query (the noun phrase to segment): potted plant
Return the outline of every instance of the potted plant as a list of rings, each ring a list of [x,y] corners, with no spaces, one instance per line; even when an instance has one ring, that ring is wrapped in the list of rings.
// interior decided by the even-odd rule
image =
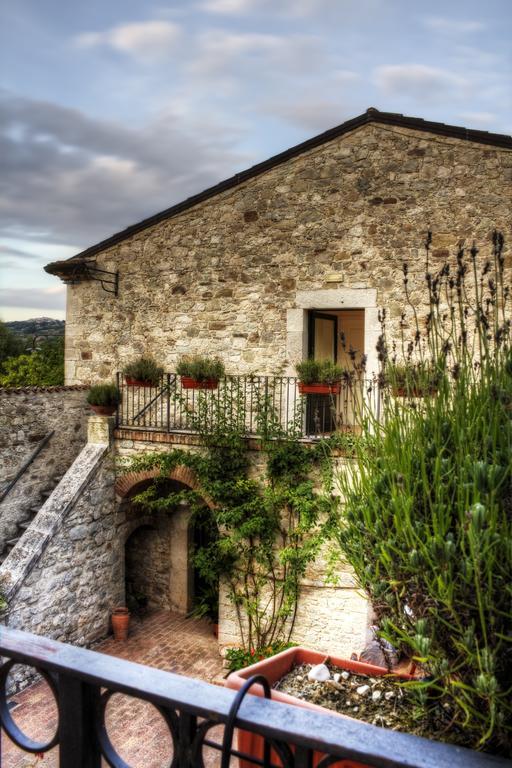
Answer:
[[[296,364],[296,370],[299,381],[298,387],[300,394],[339,394],[341,387],[341,380],[344,375],[344,370],[333,362],[329,360],[320,361],[312,359],[307,359]]]
[[[423,397],[435,394],[438,390],[441,376],[439,368],[432,363],[423,362],[415,363],[410,362],[402,364],[391,363],[387,365],[385,372],[385,381],[390,384],[391,394],[395,397]]]
[[[276,701],[299,707],[333,714],[341,718],[357,718],[357,713],[350,715],[341,713],[276,689],[273,686],[296,667],[303,665],[322,665],[328,661],[332,665],[343,670],[351,675],[360,675],[373,679],[389,679],[390,673],[388,667],[380,667],[360,661],[329,657],[324,653],[310,650],[302,647],[293,647],[230,674],[225,682],[225,686],[238,691],[250,677],[260,674],[266,678],[271,688],[271,698]],[[238,751],[261,760],[264,753],[264,741],[262,736],[250,732],[238,730]],[[343,768],[370,768],[364,764],[348,760],[342,762]],[[260,685],[255,685],[251,690],[251,694],[262,696],[264,691]],[[395,679],[412,680],[413,676],[406,673],[394,674]],[[316,751],[313,757],[313,765],[317,765],[324,756]],[[241,768],[248,768],[252,763],[241,761]],[[279,763],[278,756],[274,754],[272,762]],[[370,691],[365,691],[368,698],[372,698]],[[332,686],[339,685],[333,679]]]
[[[157,365],[153,358],[143,356],[138,359],[133,361],[127,365],[123,370],[127,386],[153,387],[158,385],[163,374],[163,368]]]
[[[110,416],[114,414],[120,402],[120,393],[118,387],[112,383],[103,383],[92,386],[87,396],[87,401],[91,406],[95,414]]]
[[[216,358],[210,358],[196,355],[194,356],[185,356],[178,361],[177,372],[181,379],[181,384],[184,389],[217,389],[219,380],[225,375],[225,370],[224,365],[220,359]]]

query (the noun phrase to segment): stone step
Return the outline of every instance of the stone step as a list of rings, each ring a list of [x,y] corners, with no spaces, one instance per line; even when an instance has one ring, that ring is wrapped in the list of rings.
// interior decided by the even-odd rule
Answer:
[[[18,528],[23,530],[23,531],[27,529],[30,525],[33,519],[32,517],[32,519],[19,523],[18,524]]]
[[[37,515],[40,509],[40,507],[39,507],[34,506],[30,507],[28,511],[35,516],[36,515]]]
[[[20,537],[17,537],[6,541],[6,545],[8,549],[9,550],[13,548],[18,542],[20,539]]]

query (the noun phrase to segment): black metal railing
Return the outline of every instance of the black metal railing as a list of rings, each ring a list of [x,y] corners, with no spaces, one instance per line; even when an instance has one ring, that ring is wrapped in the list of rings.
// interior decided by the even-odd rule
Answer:
[[[244,690],[237,692],[107,655],[82,649],[16,630],[0,627],[0,653],[4,660],[0,673],[0,763],[4,733],[24,752],[44,754],[55,747],[59,750],[59,768],[100,768],[102,755],[113,768],[126,768],[126,764],[115,750],[105,715],[106,708],[114,693],[121,693],[154,705],[162,716],[172,740],[172,754],[167,763],[174,768],[204,768],[204,752],[213,749],[222,768],[227,768],[230,760],[238,758],[243,766],[256,765],[265,768],[300,768],[342,766],[341,759],[353,760],[372,768],[494,768],[510,766],[509,761],[461,748],[382,728],[351,719],[309,710],[246,694],[257,683],[260,695],[266,686],[262,678],[248,680]],[[7,688],[9,672],[15,663],[22,663],[34,668],[46,679],[55,697],[58,711],[58,723],[54,736],[45,743],[34,742],[22,732],[10,712]],[[235,728],[261,736],[258,747],[242,753],[238,750]],[[145,731],[141,736],[143,751],[150,734]],[[255,743],[244,739],[239,744]]]
[[[319,437],[337,431],[357,431],[367,408],[378,413],[380,397],[377,382],[353,377],[342,380],[338,394],[299,394],[298,378],[282,376],[229,376],[221,379],[213,389],[184,388],[181,377],[174,373],[166,373],[156,385],[138,386],[128,385],[120,373],[117,377],[121,400],[117,415],[117,427],[168,432],[194,432],[199,430],[207,419],[236,419],[248,437],[261,435],[265,423],[272,422],[286,434],[298,433],[305,438]]]

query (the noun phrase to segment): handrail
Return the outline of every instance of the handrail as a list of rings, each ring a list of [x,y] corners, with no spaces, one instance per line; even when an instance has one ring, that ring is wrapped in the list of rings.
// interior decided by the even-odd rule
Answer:
[[[105,720],[105,706],[115,691],[152,703],[162,714],[173,739],[175,768],[192,768],[202,764],[202,749],[206,746],[222,752],[222,742],[212,740],[210,730],[217,725],[231,723],[236,727],[259,735],[269,743],[282,760],[284,768],[312,765],[314,753],[326,755],[321,764],[328,766],[342,759],[357,761],[373,768],[504,768],[512,766],[509,760],[369,724],[354,719],[301,708],[251,695],[246,697],[233,719],[233,705],[237,697],[237,692],[201,681],[55,641],[47,638],[0,626],[0,655],[9,659],[0,670],[0,726],[18,746],[27,751],[44,753],[59,742],[60,768],[100,768],[102,752],[111,765],[123,765],[111,742]],[[56,735],[45,744],[35,743],[22,733],[9,712],[6,687],[8,673],[16,661],[34,667],[48,680],[59,703],[59,721]],[[257,748],[250,755],[231,748],[231,755],[241,758],[243,764],[272,765],[256,756]]]
[[[0,504],[25,472],[49,441],[54,434],[55,430],[53,430],[45,436],[39,443],[35,449],[18,470],[14,477],[0,493]]]

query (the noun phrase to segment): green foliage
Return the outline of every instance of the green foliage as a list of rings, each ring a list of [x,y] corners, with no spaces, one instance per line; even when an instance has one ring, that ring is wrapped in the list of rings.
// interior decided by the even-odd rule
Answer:
[[[104,383],[100,384],[94,385],[90,388],[87,398],[87,402],[92,405],[103,406],[117,406],[120,401],[120,392],[117,386],[112,383]]]
[[[226,659],[228,663],[228,670],[231,672],[244,668],[264,659],[271,657],[289,648],[297,646],[295,643],[285,642],[279,642],[262,648],[252,648],[248,649],[242,648],[229,648],[226,652]]]
[[[428,676],[418,686],[418,702],[430,717],[439,701],[453,712],[453,729],[464,732],[467,745],[512,755],[512,354],[510,340],[510,293],[503,280],[502,238],[495,234],[493,256],[479,269],[475,247],[468,258],[459,250],[454,271],[446,264],[435,276],[428,273],[429,238],[427,242],[427,283],[430,311],[424,330],[417,324],[413,348],[422,359],[445,360],[437,395],[419,403],[385,397],[383,421],[368,420],[365,439],[354,445],[355,463],[340,478],[340,489],[346,499],[345,516],[336,535],[344,556],[354,568],[359,582],[371,598],[384,637],[418,662]],[[385,337],[379,346],[383,364],[387,363]],[[435,719],[431,731],[436,735]]]
[[[225,373],[225,368],[223,362],[217,358],[208,358],[197,355],[195,356],[185,356],[178,361],[177,370],[178,375],[189,377],[197,381],[214,380],[218,380],[224,377]]]
[[[3,364],[0,374],[0,385],[6,387],[39,386],[58,386],[64,384],[64,342],[61,338],[44,341],[39,349],[30,354],[24,354],[7,359]]]
[[[125,377],[150,384],[153,386],[157,386],[164,372],[163,368],[157,365],[153,358],[145,356],[133,361],[125,366],[123,370]]]
[[[344,369],[333,362],[329,360],[320,361],[311,359],[307,359],[298,363],[296,366],[297,375],[301,383],[308,385],[313,384],[333,384],[339,382],[345,374]]]
[[[0,366],[9,358],[20,356],[24,350],[23,339],[12,331],[0,320]]]
[[[330,492],[316,491],[310,477],[311,472],[326,459],[318,447],[310,450],[298,442],[300,424],[284,433],[273,405],[275,392],[269,391],[259,397],[257,405],[260,434],[264,435],[261,448],[266,460],[266,477],[254,478],[249,475],[243,391],[236,381],[223,389],[219,397],[211,398],[205,393],[199,393],[194,412],[190,414],[191,426],[199,432],[204,449],[203,455],[177,450],[168,453],[144,455],[131,460],[128,471],[159,468],[159,477],[136,499],[146,509],[172,509],[181,501],[187,501],[195,513],[204,506],[204,498],[210,499],[219,536],[206,547],[195,552],[194,563],[207,583],[217,588],[221,578],[227,586],[228,595],[236,611],[243,647],[247,650],[288,642],[294,625],[300,593],[300,583],[308,565],[314,560],[332,522],[332,504]],[[190,466],[200,481],[201,495],[193,491],[164,492],[162,483],[172,469],[180,465]]]
[[[393,394],[398,393],[411,396],[434,394],[437,392],[441,380],[444,374],[444,363],[442,360],[439,365],[435,365],[428,361],[421,360],[414,363],[410,362],[399,364],[390,362],[386,365],[384,373],[386,382],[390,384]]]

